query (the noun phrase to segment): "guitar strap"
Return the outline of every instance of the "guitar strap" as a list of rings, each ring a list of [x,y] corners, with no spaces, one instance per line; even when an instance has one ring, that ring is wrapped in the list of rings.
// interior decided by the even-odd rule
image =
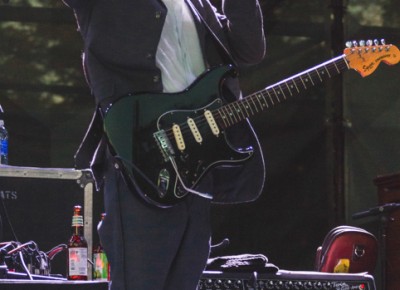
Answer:
[[[96,108],[93,115],[87,131],[76,152],[74,156],[75,166],[76,169],[86,169],[91,167],[92,158],[94,153],[99,145],[103,135],[103,124],[102,122],[103,118],[100,112],[100,108]]]

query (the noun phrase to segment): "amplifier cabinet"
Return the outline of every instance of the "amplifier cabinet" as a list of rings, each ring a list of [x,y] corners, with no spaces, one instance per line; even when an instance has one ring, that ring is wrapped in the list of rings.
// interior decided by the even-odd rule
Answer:
[[[280,270],[275,274],[243,273],[232,273],[205,271],[199,283],[199,290],[284,290],[288,289],[305,290],[376,290],[374,278],[370,275],[362,273],[358,274],[344,274],[328,273],[305,271],[294,271]]]
[[[41,168],[0,165],[0,194],[2,203],[0,207],[1,221],[0,226],[1,242],[12,241],[23,243],[34,241],[40,250],[45,252],[58,245],[67,243],[71,235],[71,221],[74,205],[78,204],[83,206],[84,224],[84,234],[88,244],[88,252],[92,253],[93,241],[93,184],[91,172],[66,168]],[[56,255],[51,263],[51,273],[66,275],[66,255],[65,251]],[[88,268],[89,279],[91,277],[91,266],[89,263]]]

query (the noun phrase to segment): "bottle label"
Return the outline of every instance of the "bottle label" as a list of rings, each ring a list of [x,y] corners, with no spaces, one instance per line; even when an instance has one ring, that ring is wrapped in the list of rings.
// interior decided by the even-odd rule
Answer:
[[[94,270],[93,275],[93,279],[96,280],[101,280],[105,281],[108,280],[109,275],[108,270],[109,268],[108,264],[108,260],[106,255],[103,251],[103,253],[94,253],[93,256]]]
[[[78,248],[69,248],[68,251],[69,257],[68,255],[69,267],[69,276],[87,276],[88,269],[87,264],[87,248],[80,248],[76,247]]]
[[[78,215],[74,215],[72,218],[72,226],[83,226],[83,216]]]
[[[6,139],[0,141],[0,164],[7,164],[8,146],[8,140]]]

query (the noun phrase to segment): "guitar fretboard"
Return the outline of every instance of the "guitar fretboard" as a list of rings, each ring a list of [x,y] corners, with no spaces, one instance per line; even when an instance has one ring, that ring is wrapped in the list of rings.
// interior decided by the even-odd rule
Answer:
[[[339,74],[343,71],[349,69],[349,66],[346,60],[346,56],[342,55],[291,77],[281,81],[262,90],[254,93],[240,100],[233,102],[221,107],[213,112],[213,114],[222,128],[227,128],[242,121],[246,118],[250,117],[266,110],[290,98],[327,79]]]

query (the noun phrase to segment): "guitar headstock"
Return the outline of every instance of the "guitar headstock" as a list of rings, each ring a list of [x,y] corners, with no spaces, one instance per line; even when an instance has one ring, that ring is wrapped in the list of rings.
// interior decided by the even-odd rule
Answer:
[[[390,44],[386,44],[384,40],[379,41],[375,40],[370,40],[366,41],[361,41],[358,43],[354,41],[345,43],[347,47],[344,51],[347,60],[350,68],[354,69],[358,72],[364,77],[369,75],[373,73],[381,62],[391,65],[397,64],[400,60],[400,54],[399,49],[395,46]]]

